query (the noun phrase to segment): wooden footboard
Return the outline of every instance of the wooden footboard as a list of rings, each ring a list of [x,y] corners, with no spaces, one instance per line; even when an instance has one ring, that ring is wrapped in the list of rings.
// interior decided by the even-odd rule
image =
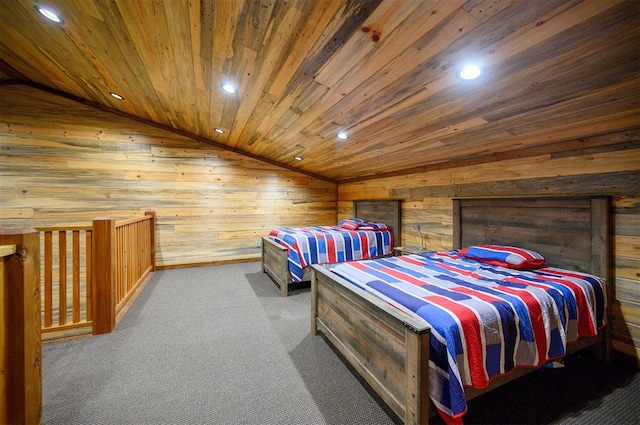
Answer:
[[[427,424],[429,416],[428,378],[429,328],[422,322],[401,313],[375,297],[336,276],[333,276],[321,266],[313,265],[311,278],[312,302],[311,327],[312,333],[322,332],[326,337],[382,399],[407,424]]]
[[[267,237],[262,237],[262,270],[279,286],[282,297],[287,297],[288,293],[288,287],[292,280],[291,275],[288,269],[288,249],[278,244]],[[305,268],[303,276],[303,281],[309,281],[311,278],[311,273],[309,269]]]
[[[278,244],[266,237],[262,237],[262,270],[269,275],[274,282],[280,287],[281,296],[286,297],[288,293],[288,285],[291,281],[291,277],[288,270],[287,259],[287,248]]]

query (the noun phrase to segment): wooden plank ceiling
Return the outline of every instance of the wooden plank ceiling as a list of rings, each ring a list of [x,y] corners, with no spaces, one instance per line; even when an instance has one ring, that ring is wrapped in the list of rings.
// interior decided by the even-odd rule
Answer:
[[[334,181],[349,181],[424,167],[597,146],[627,141],[640,126],[639,1],[379,0],[112,0],[41,0],[64,19],[60,25],[42,19],[31,0],[13,0],[0,3],[0,48],[3,84],[23,82],[109,108],[274,162]],[[466,61],[479,61],[486,73],[474,82],[459,80],[455,71]],[[236,83],[239,93],[227,96],[220,88],[222,82]],[[351,136],[346,142],[335,137],[340,130]],[[119,102],[108,93],[120,93],[125,99]]]

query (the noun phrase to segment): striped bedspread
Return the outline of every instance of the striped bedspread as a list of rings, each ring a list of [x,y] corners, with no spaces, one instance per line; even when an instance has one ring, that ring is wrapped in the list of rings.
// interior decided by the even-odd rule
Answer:
[[[333,266],[331,270],[361,288],[376,295],[407,314],[420,317],[430,326],[429,395],[443,418],[449,422],[460,422],[466,410],[464,387],[485,388],[492,378],[509,373],[517,367],[535,367],[565,355],[567,343],[574,341],[579,337],[596,335],[597,329],[605,324],[606,296],[602,279],[591,275],[553,268],[523,271],[488,265],[457,255],[454,251],[447,253],[433,253],[345,263]]]
[[[300,282],[303,278],[303,268],[310,264],[321,264],[334,263],[352,260],[367,259],[391,254],[393,247],[393,233],[387,229],[379,230],[350,230],[336,226],[313,226],[309,227],[285,228],[273,229],[268,236],[276,242],[288,248],[288,266],[294,282]]]

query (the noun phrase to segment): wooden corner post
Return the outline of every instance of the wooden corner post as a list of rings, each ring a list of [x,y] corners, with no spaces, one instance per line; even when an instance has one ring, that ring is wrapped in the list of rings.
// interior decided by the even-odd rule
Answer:
[[[92,261],[93,265],[92,294],[93,334],[97,335],[112,332],[116,324],[115,276],[116,258],[116,223],[114,218],[104,217],[98,217],[93,220],[92,234]]]
[[[156,255],[155,238],[155,231],[157,219],[157,215],[155,211],[150,210],[145,212],[145,216],[150,216],[150,233],[151,263],[152,271],[156,271],[156,258],[155,253]]]
[[[404,421],[405,425],[410,424],[420,425],[428,423],[430,414],[429,390],[428,386],[429,380],[428,370],[430,330],[418,331],[405,326],[405,340],[406,348],[405,371],[406,375],[405,404],[405,414]]]
[[[15,245],[15,254],[3,258],[3,289],[2,294],[3,314],[1,326],[8,345],[2,347],[4,364],[6,361],[6,376],[4,369],[2,378],[6,380],[6,412],[0,412],[4,420],[11,424],[41,424],[42,414],[41,324],[40,287],[40,252],[38,231],[31,228],[0,228],[0,245]]]

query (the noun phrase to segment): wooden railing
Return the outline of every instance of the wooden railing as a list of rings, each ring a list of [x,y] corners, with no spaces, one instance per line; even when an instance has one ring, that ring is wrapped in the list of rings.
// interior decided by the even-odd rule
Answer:
[[[127,220],[116,224],[116,311],[120,315],[131,298],[140,282],[155,269],[155,257],[152,253],[155,242],[153,229],[156,218],[147,217]]]
[[[91,226],[49,226],[36,228],[40,231],[41,261],[42,321],[42,331],[44,340],[58,337],[91,332],[92,328],[91,297],[92,259],[91,251],[93,230]],[[70,261],[72,267],[67,267]]]
[[[27,228],[0,228],[0,423],[41,424],[42,398],[41,344],[43,339],[53,339],[68,336],[67,332],[88,329],[94,334],[111,332],[119,319],[155,270],[155,212],[147,212],[144,217],[117,222],[112,218],[96,218],[90,226],[78,226]]]
[[[146,212],[145,216],[117,222],[114,218],[102,217],[94,219],[91,226],[53,226],[39,227],[41,243],[41,263],[42,273],[41,282],[43,298],[42,307],[42,325],[43,341],[90,333],[95,335],[111,332],[139,289],[147,282],[155,268],[155,212]]]

